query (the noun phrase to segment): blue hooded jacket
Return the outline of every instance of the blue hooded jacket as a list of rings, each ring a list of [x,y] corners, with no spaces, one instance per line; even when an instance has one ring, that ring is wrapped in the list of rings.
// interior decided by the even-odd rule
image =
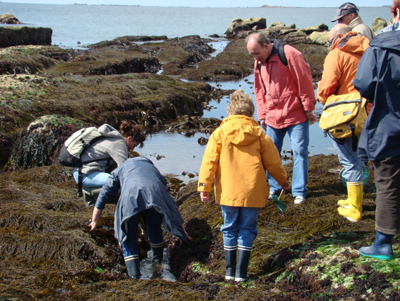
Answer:
[[[166,180],[150,160],[144,157],[137,157],[128,159],[111,173],[100,193],[95,206],[98,209],[104,209],[106,203],[121,191],[119,199],[116,207],[114,225],[115,238],[122,244],[126,239],[127,234],[123,231],[128,227],[122,227],[123,223],[127,222],[131,217],[147,209],[154,207],[157,211],[163,215],[163,225],[165,230],[170,233],[185,241],[187,240],[186,235],[182,227],[183,221],[177,207],[166,186]]]
[[[400,155],[400,31],[393,28],[392,30],[383,32],[371,40],[370,45],[362,57],[353,83],[362,96],[373,103],[372,109],[365,123],[358,146],[359,152],[359,156],[373,160],[379,160]]]

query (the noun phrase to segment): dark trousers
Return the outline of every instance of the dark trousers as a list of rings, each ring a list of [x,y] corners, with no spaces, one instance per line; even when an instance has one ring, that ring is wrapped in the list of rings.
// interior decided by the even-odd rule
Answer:
[[[376,230],[384,234],[395,235],[400,233],[400,156],[388,158],[374,162],[375,172],[375,182],[377,190],[376,197]]]
[[[131,217],[127,222],[123,224],[124,232],[127,233],[127,237],[125,241],[122,245],[122,250],[124,258],[130,256],[139,254],[139,247],[137,242],[138,238],[137,231],[140,220],[141,212]],[[151,244],[159,244],[163,242],[163,234],[161,226],[163,218],[163,215],[157,212],[153,207],[149,209],[144,211],[146,215],[146,227],[148,236]]]

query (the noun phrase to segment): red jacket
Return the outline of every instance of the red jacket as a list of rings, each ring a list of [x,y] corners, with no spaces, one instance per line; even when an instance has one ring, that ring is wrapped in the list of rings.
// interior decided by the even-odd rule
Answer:
[[[277,129],[284,128],[301,123],[308,119],[303,111],[313,111],[316,103],[312,77],[310,69],[300,51],[289,45],[285,45],[284,50],[288,63],[288,68],[282,63],[277,52],[271,56],[267,62],[262,63],[261,70],[261,76],[257,66],[257,61],[255,61],[254,76],[254,86],[258,118],[265,121],[267,125]]]

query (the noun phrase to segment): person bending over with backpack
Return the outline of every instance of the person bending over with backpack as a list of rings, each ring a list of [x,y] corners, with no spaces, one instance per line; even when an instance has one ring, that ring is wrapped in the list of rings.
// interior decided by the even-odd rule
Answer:
[[[331,94],[339,95],[348,94],[357,91],[353,84],[359,62],[366,49],[369,47],[369,40],[356,32],[352,31],[350,27],[344,24],[338,24],[331,29],[329,36],[329,42],[331,50],[325,59],[321,81],[318,84],[318,99],[323,105]],[[353,147],[353,139],[358,139],[358,137],[350,137],[339,139],[333,139],[333,144],[337,151],[339,161],[344,169],[343,176],[347,182],[348,199],[338,201],[339,208],[338,209],[339,214],[354,222],[361,220],[362,216],[363,190],[363,168],[364,164],[357,154],[357,146]]]
[[[119,127],[119,131],[107,124],[102,125],[97,130],[103,135],[92,143],[81,155],[81,161],[85,162],[81,168],[82,186],[91,188],[102,187],[108,178],[111,170],[125,162],[128,158],[128,151],[134,150],[137,146],[142,147],[146,137],[140,132],[140,126],[136,125],[129,121],[123,121]],[[73,173],[75,181],[79,184],[79,168],[74,168]]]
[[[167,232],[178,237],[182,241],[191,240],[183,227],[183,220],[173,199],[169,193],[166,184],[166,180],[150,160],[144,157],[129,158],[123,164],[113,171],[103,187],[96,202],[92,217],[92,222],[88,225],[91,231],[95,230],[97,226],[103,210],[108,202],[121,191],[115,212],[114,227],[114,234],[121,246],[129,277],[135,279],[140,279],[139,251],[137,230],[142,212],[144,214],[147,230],[153,254],[153,259],[157,262],[161,262],[163,258],[163,233],[161,227],[162,222]]]

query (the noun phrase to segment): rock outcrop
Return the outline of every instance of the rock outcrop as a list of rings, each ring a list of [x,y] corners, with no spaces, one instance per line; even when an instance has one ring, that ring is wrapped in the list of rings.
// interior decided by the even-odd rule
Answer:
[[[0,27],[0,47],[5,47],[21,45],[51,45],[52,39],[52,28],[18,26],[19,27]]]
[[[245,20],[238,18],[233,20],[229,26],[225,34],[228,38],[231,38],[235,36],[238,32],[243,31],[265,29],[266,27],[266,19],[261,17],[257,17],[259,18],[253,18],[243,19]]]
[[[388,24],[386,20],[382,18],[375,18],[372,24],[371,29],[375,35],[377,34],[379,30],[383,29],[384,27],[388,26]]]
[[[5,24],[24,24],[18,20],[18,19],[11,14],[9,13],[4,14],[0,15],[0,23]]]

